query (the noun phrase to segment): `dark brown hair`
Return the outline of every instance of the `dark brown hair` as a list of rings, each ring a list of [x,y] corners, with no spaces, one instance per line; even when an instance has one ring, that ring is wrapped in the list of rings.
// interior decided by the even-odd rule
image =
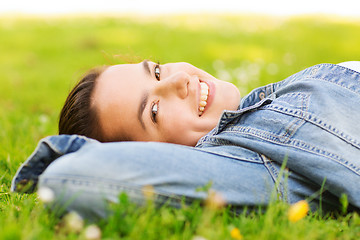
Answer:
[[[101,74],[108,66],[104,66],[102,67],[98,67],[91,70],[86,74],[83,77],[75,86],[71,91],[68,96],[61,111],[59,119],[59,134],[76,134],[81,135],[103,141],[100,126],[99,127],[97,112],[94,106],[92,106],[92,96],[96,85],[96,81]]]

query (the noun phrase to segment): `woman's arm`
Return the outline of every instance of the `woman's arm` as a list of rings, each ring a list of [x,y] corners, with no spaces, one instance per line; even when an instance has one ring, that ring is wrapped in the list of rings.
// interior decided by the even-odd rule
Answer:
[[[55,194],[56,203],[66,206],[67,211],[75,210],[84,217],[92,219],[107,216],[108,202],[117,202],[119,193],[125,192],[133,202],[143,204],[146,197],[146,189],[154,189],[154,201],[158,204],[168,203],[178,208],[182,199],[190,202],[196,199],[202,200],[207,198],[207,192],[196,191],[197,189],[211,183],[211,189],[220,194],[226,203],[235,206],[244,206],[265,205],[269,202],[271,193],[274,187],[274,181],[265,165],[260,163],[230,158],[189,147],[172,144],[152,142],[130,142],[102,143],[85,143],[78,151],[64,155],[49,165],[39,178],[39,188],[46,187],[52,189]],[[60,144],[67,144],[66,141],[56,141]],[[64,135],[55,137],[61,139],[67,137]]]

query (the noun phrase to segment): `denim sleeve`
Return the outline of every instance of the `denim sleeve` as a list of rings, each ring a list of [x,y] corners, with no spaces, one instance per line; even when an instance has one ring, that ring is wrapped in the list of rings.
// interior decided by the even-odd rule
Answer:
[[[63,155],[79,150],[83,146],[87,143],[98,142],[95,140],[75,135],[63,135],[61,136],[50,136],[45,138],[40,141],[37,147],[33,153],[20,167],[14,177],[12,181],[11,191],[23,192],[30,193],[35,190],[39,175],[55,160]]]
[[[148,192],[151,189],[155,203],[160,205],[165,203],[177,207],[184,201],[188,203],[196,199],[203,200],[207,198],[208,192],[197,190],[211,183],[211,189],[219,194],[227,204],[235,206],[250,206],[267,205],[270,200],[271,194],[274,187],[274,182],[267,169],[262,162],[248,161],[203,151],[196,148],[166,143],[150,142],[132,142],[98,143],[85,143],[76,151],[56,158],[39,176],[38,188],[46,187],[51,189],[55,194],[56,203],[66,207],[66,211],[75,210],[85,218],[92,219],[107,217],[109,202],[117,202],[119,193],[125,192],[134,203],[143,204]],[[59,143],[66,145],[71,138],[58,136]],[[21,173],[15,178],[17,179],[25,174]]]

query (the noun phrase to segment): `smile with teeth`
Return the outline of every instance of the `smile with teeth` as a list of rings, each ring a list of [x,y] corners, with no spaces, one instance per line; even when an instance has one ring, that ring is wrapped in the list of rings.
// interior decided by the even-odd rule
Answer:
[[[204,82],[200,82],[201,91],[200,92],[200,99],[198,113],[200,117],[202,115],[207,104],[208,95],[209,91],[209,89],[208,85]]]

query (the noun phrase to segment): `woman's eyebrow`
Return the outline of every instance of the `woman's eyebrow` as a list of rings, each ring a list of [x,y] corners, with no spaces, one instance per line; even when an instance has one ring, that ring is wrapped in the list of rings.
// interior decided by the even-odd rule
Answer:
[[[138,119],[143,129],[146,130],[146,128],[142,117],[144,110],[146,107],[148,100],[148,93],[146,92],[142,95],[140,103],[138,110]]]
[[[151,70],[150,72],[149,62],[146,60],[145,59],[142,63],[144,70],[150,77],[151,75]]]

